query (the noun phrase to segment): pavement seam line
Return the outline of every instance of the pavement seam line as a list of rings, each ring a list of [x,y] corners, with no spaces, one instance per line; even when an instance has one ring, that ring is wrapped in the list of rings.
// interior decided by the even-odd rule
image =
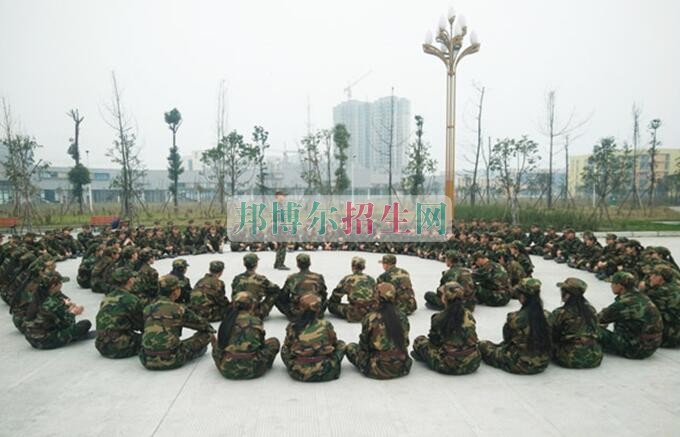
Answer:
[[[151,437],[155,436],[170,411],[174,405],[176,401],[183,391],[189,380],[193,374],[198,365],[198,360],[194,365],[177,393],[168,407],[166,411],[155,428],[151,435]]]

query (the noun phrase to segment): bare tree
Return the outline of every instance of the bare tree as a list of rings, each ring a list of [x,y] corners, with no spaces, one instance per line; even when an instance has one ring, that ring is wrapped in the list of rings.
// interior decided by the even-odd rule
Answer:
[[[654,204],[654,200],[656,184],[656,159],[658,152],[658,148],[661,144],[657,137],[657,132],[662,123],[660,119],[653,119],[649,124],[648,128],[652,136],[650,143],[650,147],[648,151],[650,158],[650,171],[649,192],[648,205],[651,210]]]
[[[107,125],[115,131],[115,138],[112,146],[107,153],[114,163],[120,165],[121,171],[112,181],[111,186],[119,191],[121,200],[121,216],[131,218],[136,215],[135,204],[144,207],[141,196],[142,187],[145,171],[139,157],[139,149],[135,144],[136,138],[130,117],[124,109],[122,103],[122,93],[118,85],[115,72],[112,72],[112,102],[106,107],[108,114],[103,117]]]
[[[477,127],[476,131],[477,135],[477,141],[472,180],[471,194],[470,200],[471,206],[475,206],[477,193],[481,193],[477,182],[480,157],[480,154],[482,150],[483,141],[482,136],[482,121],[483,103],[485,92],[485,87],[477,85],[474,85],[479,95],[479,102],[477,106],[478,109],[476,118],[477,122]]]
[[[74,121],[74,136],[71,141],[68,151],[69,155],[74,159],[75,163],[74,167],[69,172],[68,177],[71,184],[73,197],[77,200],[79,208],[79,213],[83,215],[83,188],[91,182],[89,171],[81,162],[80,155],[80,124],[84,121],[84,116],[81,116],[78,109],[72,109],[66,114]]]
[[[555,141],[561,137],[569,134],[582,126],[590,119],[586,118],[579,122],[574,121],[575,113],[573,109],[570,115],[564,123],[559,123],[556,112],[556,90],[551,90],[546,95],[545,100],[546,110],[544,124],[541,125],[541,132],[549,139],[548,162],[548,168],[547,207],[552,209],[553,203],[553,181],[554,177],[553,173],[554,151]]]
[[[216,144],[220,142],[225,137],[228,124],[228,113],[227,88],[223,79],[219,86],[217,100],[216,131]]]
[[[635,103],[633,103],[632,111],[633,121],[633,138],[632,161],[632,197],[633,195],[632,204],[632,208],[642,208],[642,203],[639,191],[638,163],[637,165],[638,148],[640,144],[640,125],[639,125],[641,113],[641,108]]]

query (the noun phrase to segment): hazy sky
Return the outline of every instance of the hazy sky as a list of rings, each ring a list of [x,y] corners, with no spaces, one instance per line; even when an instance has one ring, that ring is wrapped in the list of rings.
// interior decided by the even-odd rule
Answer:
[[[8,99],[24,133],[30,134],[46,147],[39,153],[56,165],[71,165],[66,152],[73,125],[65,112],[77,107],[86,118],[82,126],[82,144],[90,152],[91,166],[111,165],[105,155],[114,135],[101,118],[111,94],[111,73],[114,69],[124,92],[124,104],[136,122],[143,159],[148,168],[165,168],[170,136],[162,113],[176,106],[184,116],[178,142],[183,154],[212,146],[215,140],[216,98],[221,79],[228,84],[229,127],[249,136],[255,123],[269,130],[273,150],[296,149],[298,140],[306,133],[308,97],[311,104],[311,121],[314,128],[331,127],[333,106],[344,99],[343,87],[371,69],[372,73],[352,89],[354,98],[371,100],[389,94],[393,85],[397,95],[411,99],[413,115],[420,114],[425,118],[425,135],[441,165],[444,159],[445,69],[439,60],[421,52],[425,31],[433,28],[451,3],[446,1],[345,0],[235,1],[68,1],[0,0],[0,95]],[[545,91],[557,89],[558,117],[567,118],[574,108],[579,119],[592,115],[581,136],[572,143],[573,153],[587,152],[598,138],[612,135],[621,141],[631,138],[631,105],[635,100],[643,106],[642,123],[658,117],[665,122],[659,134],[666,147],[680,147],[680,26],[680,1],[579,0],[565,1],[525,0],[465,0],[452,3],[478,33],[483,49],[461,63],[458,75],[458,164],[468,166],[464,157],[472,155],[475,96],[473,80],[487,86],[483,134],[492,138],[528,134],[543,145],[547,144],[538,127],[543,115]]]

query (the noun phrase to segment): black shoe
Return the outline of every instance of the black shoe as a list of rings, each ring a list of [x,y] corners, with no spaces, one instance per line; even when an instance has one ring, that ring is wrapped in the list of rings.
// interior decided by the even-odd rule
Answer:
[[[278,270],[282,270],[286,271],[291,269],[290,268],[284,265],[280,265],[282,266],[274,267],[274,268]]]
[[[83,339],[87,338],[88,334],[89,331],[92,325],[90,321],[88,320],[82,320],[78,322],[75,324],[74,337],[76,339]]]

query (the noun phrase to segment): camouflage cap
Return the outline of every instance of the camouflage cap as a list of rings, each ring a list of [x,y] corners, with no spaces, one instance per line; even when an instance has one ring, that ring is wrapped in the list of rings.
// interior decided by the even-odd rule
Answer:
[[[614,274],[611,279],[611,283],[621,285],[626,288],[631,288],[635,287],[636,283],[635,278],[631,273],[623,271],[619,271]]]
[[[465,289],[459,283],[454,281],[450,281],[440,287],[440,291],[442,295],[443,299],[442,300],[446,302],[452,301],[457,298],[463,298],[465,294]]]
[[[387,264],[396,265],[397,259],[396,261],[396,256],[391,254],[385,254],[387,255],[383,255],[383,256],[379,262],[382,263]]]
[[[304,293],[299,299],[300,308],[304,311],[310,310],[315,311],[319,310],[321,306],[321,297],[314,293]]]
[[[103,255],[107,256],[111,256],[119,251],[118,250],[116,247],[112,246],[107,246],[109,247],[106,247],[103,253]]]
[[[149,248],[145,248],[140,251],[139,259],[143,261],[147,261],[153,258],[154,258],[154,253],[153,249]]]
[[[159,281],[159,289],[161,294],[165,295],[169,295],[175,289],[181,287],[178,278],[173,275],[166,275],[161,277]]]
[[[617,240],[617,235],[613,233],[610,233],[606,234],[606,240]]]
[[[225,266],[223,261],[211,261],[209,267],[210,272],[217,273],[218,273],[223,271]]]
[[[659,246],[654,248],[654,252],[665,258],[670,256],[670,252],[669,249],[663,246]]]
[[[475,252],[474,253],[471,259],[473,260],[471,261],[475,261],[480,258],[487,258],[486,254],[483,251],[479,250]]]
[[[625,244],[625,247],[630,247],[634,248],[638,250],[642,249],[642,245],[641,244],[638,240],[633,239],[629,239]]]
[[[379,299],[388,302],[393,302],[396,298],[396,288],[391,283],[383,282],[376,285],[376,289]]]
[[[131,278],[136,276],[136,273],[127,268],[123,267],[118,267],[112,272],[111,276],[112,282],[113,280],[114,285],[124,285]]]
[[[69,281],[67,277],[63,277],[60,273],[56,271],[52,271],[42,276],[40,280],[40,287],[50,288],[58,284]]]
[[[618,243],[622,243],[624,244],[628,242],[629,241],[627,237],[620,237],[615,241]]]
[[[131,258],[137,250],[137,248],[133,246],[126,246],[126,247],[122,249],[121,254],[122,257],[128,259],[126,258]]]
[[[366,263],[366,261],[365,259],[361,257],[356,256],[352,258],[351,262],[351,266],[364,267],[365,267]]]
[[[460,259],[461,259],[461,254],[459,251],[455,250],[447,250],[445,253],[445,257],[446,259],[450,259],[456,261]]]
[[[586,232],[583,232],[582,236],[585,240],[585,238],[589,239],[593,239],[595,238],[593,232],[589,231],[584,231]]]
[[[665,282],[669,282],[673,280],[674,274],[674,273],[673,269],[667,266],[662,264],[659,264],[653,267],[652,274],[662,276]]]
[[[525,246],[524,243],[518,240],[516,240],[510,243],[510,247],[514,248],[518,250],[523,250]]]
[[[301,253],[296,256],[296,261],[298,264],[309,265],[311,262],[310,257],[308,254],[304,253]]]
[[[187,268],[189,265],[185,259],[177,259],[173,261],[172,266],[174,268]]]
[[[580,279],[572,277],[568,277],[563,281],[556,284],[560,289],[570,293],[577,293],[584,294],[587,288],[587,283]]]
[[[249,253],[243,256],[243,263],[246,268],[251,268],[257,265],[259,260],[259,258],[257,254],[253,253]]]
[[[526,295],[535,296],[539,295],[542,283],[541,281],[535,278],[525,278],[521,280],[520,286],[521,292]]]

